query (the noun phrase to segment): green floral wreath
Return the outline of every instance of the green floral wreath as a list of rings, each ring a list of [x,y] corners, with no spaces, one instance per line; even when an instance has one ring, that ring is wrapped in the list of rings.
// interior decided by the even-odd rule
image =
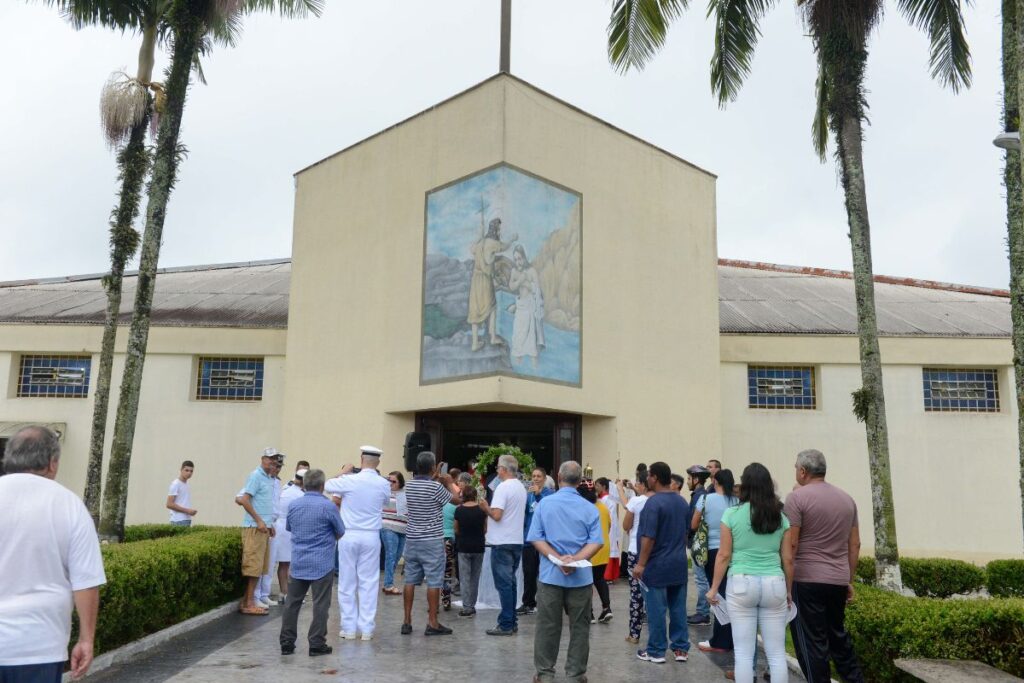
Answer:
[[[530,473],[537,467],[531,453],[525,453],[518,447],[500,443],[497,446],[492,446],[478,456],[475,462],[473,476],[471,484],[474,488],[480,488],[481,484],[489,471],[495,466],[498,459],[501,455],[511,455],[516,458],[519,468],[520,476]]]

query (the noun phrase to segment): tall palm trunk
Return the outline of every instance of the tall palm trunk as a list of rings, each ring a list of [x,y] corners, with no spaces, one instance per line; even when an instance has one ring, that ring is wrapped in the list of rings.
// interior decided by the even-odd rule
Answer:
[[[140,236],[133,226],[139,210],[141,188],[149,167],[149,157],[145,144],[145,136],[150,120],[151,99],[144,118],[133,127],[127,143],[118,154],[119,178],[121,182],[118,206],[114,209],[110,226],[111,270],[103,282],[107,297],[107,303],[94,400],[92,423],[84,502],[97,527],[99,523],[101,495],[102,465],[109,404],[110,386],[117,329],[117,321],[121,303],[123,273],[128,262],[135,255]],[[136,79],[143,84],[151,82],[155,56],[157,26],[144,29]]]
[[[1006,191],[1008,244],[1010,269],[1010,296],[1014,358],[1014,370],[1018,419],[1018,452],[1022,518],[1024,518],[1024,217],[1024,200],[1022,182],[1022,167],[1024,156],[1019,151],[1007,150],[1004,172],[1004,182]],[[1019,25],[1018,17],[1024,16],[1024,0],[1003,0],[1002,64],[1004,109],[1003,122],[1005,131],[1019,131],[1020,102],[1024,99],[1019,71],[1020,65],[1021,44],[1024,40],[1023,26]]]
[[[150,318],[160,246],[168,201],[175,182],[180,152],[178,142],[191,68],[198,52],[203,31],[202,17],[208,0],[176,0],[169,14],[169,22],[173,31],[172,63],[166,85],[166,108],[159,125],[151,179],[149,184],[146,223],[143,237],[136,294],[127,347],[125,367],[121,387],[99,530],[102,539],[119,541],[123,539],[132,448],[138,412],[141,383],[150,323]]]
[[[902,591],[893,501],[881,359],[878,338],[867,200],[862,149],[864,112],[863,79],[867,56],[866,39],[854,40],[844,32],[835,32],[825,38],[819,48],[830,82],[829,121],[835,137],[850,231],[862,382],[862,388],[854,393],[854,412],[865,423],[871,484],[877,582],[880,587],[895,591]]]

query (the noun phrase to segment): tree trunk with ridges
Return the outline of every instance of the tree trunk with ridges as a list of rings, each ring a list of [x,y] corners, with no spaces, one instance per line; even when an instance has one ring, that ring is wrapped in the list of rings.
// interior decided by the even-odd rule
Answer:
[[[1010,294],[1016,399],[1018,418],[1018,471],[1021,500],[1021,516],[1024,523],[1024,200],[1022,182],[1024,167],[1024,156],[1018,151],[1007,151],[1004,178],[1006,192],[1008,243],[1010,271]],[[1019,115],[1024,97],[1024,80],[1020,79],[1020,55],[1024,53],[1024,23],[1017,20],[1024,15],[1024,0],[1003,0],[1003,32],[1002,67],[1004,83],[1004,131],[1020,131]]]

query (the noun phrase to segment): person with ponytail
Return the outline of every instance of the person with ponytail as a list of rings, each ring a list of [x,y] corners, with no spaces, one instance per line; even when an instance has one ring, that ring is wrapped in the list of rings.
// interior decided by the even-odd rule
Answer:
[[[691,527],[696,530],[704,518],[707,522],[708,532],[708,555],[706,567],[710,575],[714,572],[721,539],[721,523],[723,515],[729,508],[738,505],[739,501],[734,492],[735,482],[731,470],[719,469],[710,477],[715,490],[699,500]],[[727,624],[722,624],[715,618],[711,640],[698,642],[698,647],[701,651],[722,653],[732,651],[733,645],[731,626]],[[727,580],[723,577],[717,594],[724,599],[726,594]]]
[[[769,472],[761,463],[752,463],[745,468],[741,477],[741,491],[738,506],[728,508],[722,515],[719,546],[715,563],[713,582],[707,596],[712,605],[720,602],[719,588],[725,583],[726,604],[731,623],[734,644],[735,680],[739,683],[753,683],[756,636],[760,629],[773,683],[788,683],[788,672],[785,654],[785,632],[789,607],[792,601],[793,551],[791,545],[783,543],[784,533],[790,527]]]

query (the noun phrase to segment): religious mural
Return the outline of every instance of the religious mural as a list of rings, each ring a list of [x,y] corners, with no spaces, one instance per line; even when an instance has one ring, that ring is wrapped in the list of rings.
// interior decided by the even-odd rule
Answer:
[[[421,381],[425,383],[496,374],[513,375],[575,385],[581,383],[581,196],[504,164],[490,169],[427,193],[425,239],[421,368]]]

